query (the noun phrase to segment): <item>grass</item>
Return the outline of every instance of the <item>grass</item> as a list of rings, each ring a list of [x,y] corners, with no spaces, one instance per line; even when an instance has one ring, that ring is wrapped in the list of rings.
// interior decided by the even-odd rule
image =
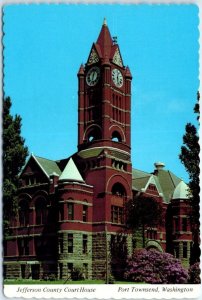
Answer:
[[[82,280],[74,281],[56,280],[39,280],[18,279],[14,280],[4,280],[4,284],[103,284],[106,283],[102,280]]]
[[[72,284],[105,284],[105,281],[103,280],[82,280],[74,281],[56,280],[52,281],[38,280],[18,279],[14,280],[10,279],[11,280],[7,279],[8,280],[4,280],[4,284],[10,285],[19,284],[52,284],[50,285],[57,284],[63,284],[67,285]],[[134,284],[134,282],[118,281],[116,281],[115,284]]]

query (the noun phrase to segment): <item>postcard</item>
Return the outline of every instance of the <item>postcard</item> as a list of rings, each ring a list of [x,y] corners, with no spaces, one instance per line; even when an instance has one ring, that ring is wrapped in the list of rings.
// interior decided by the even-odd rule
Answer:
[[[3,83],[3,161],[2,220],[3,234],[3,285],[4,295],[9,298],[124,299],[139,298],[150,299],[198,299],[201,290],[200,267],[200,246],[199,125],[199,104],[200,96],[199,73],[199,7],[197,3],[152,3],[87,3],[58,2],[22,3],[4,3],[2,7]]]

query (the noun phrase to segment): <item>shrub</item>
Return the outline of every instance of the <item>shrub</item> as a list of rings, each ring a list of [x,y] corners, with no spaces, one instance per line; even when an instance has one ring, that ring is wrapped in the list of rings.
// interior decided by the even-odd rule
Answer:
[[[200,284],[201,283],[200,274],[200,263],[198,262],[190,266],[189,270],[188,274],[189,272],[189,276],[188,283],[196,284]]]
[[[72,280],[83,280],[84,278],[83,272],[81,268],[77,267],[75,267],[72,272],[71,276]]]
[[[108,280],[109,285],[110,284],[114,284],[115,282],[114,276],[110,274]]]
[[[168,253],[161,253],[155,250],[151,250],[147,251],[146,249],[140,249],[142,250],[137,250],[133,253],[132,257],[128,259],[126,268],[127,270],[124,275],[125,279],[130,281],[139,282],[143,282],[155,284],[171,284],[186,283],[188,278],[188,271],[182,267],[181,262],[172,255]]]
[[[48,278],[51,282],[52,281],[56,280],[56,275],[52,273],[50,274],[49,274]]]

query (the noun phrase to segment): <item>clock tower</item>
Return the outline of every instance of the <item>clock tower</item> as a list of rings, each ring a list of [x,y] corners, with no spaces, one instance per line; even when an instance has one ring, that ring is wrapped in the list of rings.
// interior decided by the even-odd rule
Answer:
[[[102,278],[107,266],[107,270],[121,264],[117,262],[117,256],[124,257],[124,253],[117,253],[113,257],[112,244],[116,245],[116,252],[118,243],[116,239],[120,240],[122,244],[119,249],[129,249],[129,236],[126,232],[125,221],[125,204],[132,196],[131,140],[130,133],[131,124],[131,83],[132,77],[129,68],[123,65],[123,61],[117,41],[117,37],[112,39],[105,18],[102,27],[96,43],[93,43],[86,64],[81,66],[78,73],[78,151],[76,155],[77,164],[86,183],[93,186],[93,206],[92,225],[93,231],[92,242],[93,264],[93,273],[96,278]]]
[[[78,148],[79,150],[106,145],[104,146],[119,148],[130,153],[130,127],[131,81],[132,77],[129,68],[124,66],[119,47],[116,41],[116,38],[112,39],[105,19],[102,28],[96,43],[93,43],[85,68],[82,64],[78,73],[79,83],[79,111],[78,134]]]

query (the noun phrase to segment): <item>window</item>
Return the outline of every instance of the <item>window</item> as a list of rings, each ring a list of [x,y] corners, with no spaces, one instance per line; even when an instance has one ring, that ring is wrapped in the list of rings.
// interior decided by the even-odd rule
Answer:
[[[29,255],[29,243],[28,239],[18,239],[18,251],[20,256],[27,255]]]
[[[39,199],[36,203],[35,209],[36,215],[36,224],[39,225],[44,224],[46,223],[47,211],[46,205],[43,199]]]
[[[112,223],[123,224],[123,207],[113,206],[111,206],[111,221]]]
[[[35,176],[31,175],[32,176],[27,176],[25,179],[26,186],[27,185],[33,185],[37,183],[37,180]]]
[[[6,279],[7,277],[7,265],[4,264],[3,267],[3,278]]]
[[[87,214],[88,206],[84,205],[83,206],[83,222],[87,222]]]
[[[37,238],[36,236],[34,240],[35,246],[35,252],[38,257],[38,255],[40,256],[43,252],[43,248],[44,250],[42,242],[42,238],[41,236],[37,236]]]
[[[67,271],[68,275],[72,276],[73,268],[73,263],[68,263],[67,266]]]
[[[68,211],[68,220],[74,220],[74,204],[72,203],[68,203],[67,207]]]
[[[25,201],[21,201],[19,205],[19,213],[18,211],[19,218],[19,222],[20,226],[27,226],[29,223],[29,206],[27,202]]]
[[[179,243],[176,243],[175,246],[175,257],[178,258],[179,258]]]
[[[73,263],[68,263],[67,265],[68,271],[72,272],[73,270]]]
[[[116,131],[112,133],[112,141],[117,142],[122,142],[122,139],[120,134],[118,134],[120,133]],[[119,117],[120,119],[120,116]]]
[[[59,219],[60,221],[64,220],[64,207],[63,202],[61,205],[60,203],[59,210]]]
[[[185,231],[186,233],[187,229],[187,218],[182,218],[182,231]]]
[[[5,240],[3,240],[3,255],[6,256],[7,256],[7,241]]]
[[[147,230],[147,238],[150,239],[157,239],[157,231],[152,229],[148,229],[150,230]]]
[[[22,264],[21,267],[21,278],[24,279],[25,279],[25,266],[26,268],[25,264]]]
[[[87,279],[88,277],[88,264],[87,263],[83,263],[83,268],[84,278]]]
[[[83,254],[87,254],[87,247],[88,241],[88,237],[85,233],[85,235],[83,235]]]
[[[183,242],[183,258],[187,258],[187,242]]]
[[[59,253],[63,253],[63,236],[61,233],[59,236]]]
[[[126,192],[125,189],[122,184],[118,183],[115,183],[112,188],[112,191],[111,191],[113,195],[119,196],[122,197],[126,196]]]
[[[179,231],[179,219],[177,217],[175,220],[174,218],[175,226],[175,231]]]
[[[157,190],[155,185],[153,184],[149,184],[148,189],[151,191],[156,191]]]
[[[68,234],[68,253],[73,253],[73,234]]]
[[[34,279],[38,280],[40,275],[40,265],[38,264],[34,264],[32,265],[31,266],[31,271],[32,279]]]
[[[59,263],[59,278],[62,279],[63,277],[63,264],[61,263]]]

